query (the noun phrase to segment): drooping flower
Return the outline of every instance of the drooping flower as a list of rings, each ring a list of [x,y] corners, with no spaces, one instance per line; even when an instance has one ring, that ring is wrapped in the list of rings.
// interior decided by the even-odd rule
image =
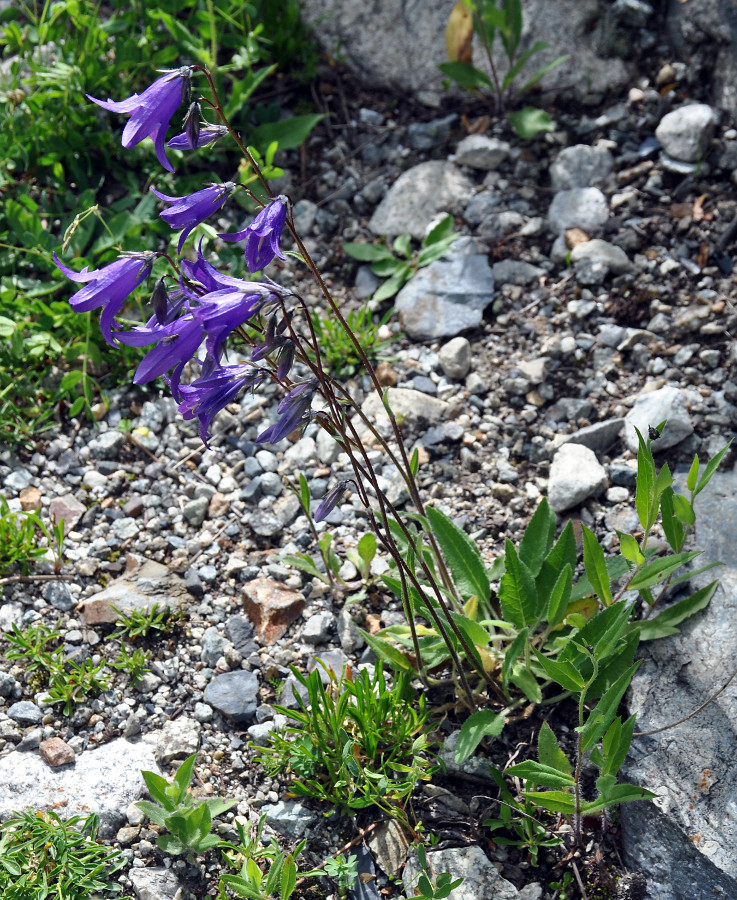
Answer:
[[[76,292],[69,301],[74,311],[85,312],[103,306],[100,325],[103,336],[109,344],[114,345],[112,331],[115,316],[120,312],[127,298],[149,275],[157,254],[148,250],[147,252],[126,254],[105,267],[95,270],[86,267],[80,272],[76,272],[63,264],[54,252],[53,257],[58,268],[69,278],[78,283],[87,283],[85,287]]]
[[[249,287],[248,293],[242,289],[225,288],[207,293],[199,298],[198,305],[192,307],[192,314],[202,325],[207,334],[207,349],[208,355],[219,361],[222,345],[230,333],[242,325],[262,308],[273,295],[269,292],[253,290],[262,286],[245,282]]]
[[[221,366],[209,372],[205,372],[197,379],[188,385],[180,385],[179,390],[183,399],[178,408],[184,419],[188,420],[197,417],[200,422],[200,437],[206,445],[210,436],[210,425],[215,416],[244,389],[253,389],[268,377],[268,371],[248,364]]]
[[[281,259],[285,258],[279,246],[280,237],[286,220],[287,198],[283,196],[279,196],[260,211],[251,224],[245,229],[236,233],[218,235],[225,241],[235,241],[246,240],[244,254],[249,271],[254,272],[259,271],[264,268],[277,256]]]
[[[192,68],[187,65],[175,70],[167,71],[141,94],[135,94],[121,101],[102,101],[87,94],[87,98],[108,111],[131,115],[122,133],[122,147],[129,148],[149,137],[153,140],[157,157],[164,168],[173,173],[173,168],[166,155],[164,145],[165,135],[171,119],[181,104],[184,96],[189,90]]]
[[[177,245],[179,254],[187,238],[193,229],[221,207],[236,188],[236,184],[232,182],[227,182],[222,184],[212,184],[203,189],[192,194],[180,197],[170,196],[161,193],[153,188],[150,189],[158,198],[170,205],[169,209],[163,211],[160,216],[174,229],[184,228]]]
[[[207,124],[208,125],[201,125],[195,142],[193,142],[191,136],[186,131],[179,134],[172,138],[167,142],[167,146],[173,149],[182,150],[199,148],[206,146],[215,142],[227,134],[228,134],[227,126]]]
[[[144,384],[168,372],[172,372],[168,380],[174,397],[179,403],[181,399],[179,384],[180,378],[185,365],[193,359],[204,338],[203,325],[188,312],[166,325],[160,325],[154,316],[145,326],[116,334],[117,340],[126,345],[140,347],[155,344],[140,363],[133,378],[134,384]]]
[[[285,318],[277,325],[277,317],[275,313],[270,318],[264,334],[264,343],[254,346],[251,355],[251,361],[259,361],[272,354],[277,362],[277,378],[282,381],[288,374],[293,364],[296,347],[292,339],[283,334],[289,324]]]
[[[321,502],[313,515],[314,522],[319,522],[326,518],[335,507],[350,484],[350,480],[339,481],[330,491],[328,491],[324,496]]]
[[[309,411],[317,384],[316,378],[296,385],[282,400],[277,407],[277,414],[281,417],[257,437],[256,442],[264,442],[277,443],[293,431],[309,421]]]

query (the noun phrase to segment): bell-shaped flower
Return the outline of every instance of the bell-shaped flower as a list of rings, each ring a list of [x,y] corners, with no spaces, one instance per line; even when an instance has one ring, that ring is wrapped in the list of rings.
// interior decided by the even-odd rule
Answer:
[[[122,147],[129,148],[149,137],[153,140],[157,157],[164,168],[173,173],[174,170],[165,153],[164,140],[171,119],[181,104],[184,96],[189,90],[192,68],[187,65],[175,70],[167,71],[141,94],[134,94],[130,97],[121,101],[103,101],[88,95],[88,99],[107,110],[132,116],[123,129],[122,140]]]
[[[294,430],[303,426],[309,421],[309,411],[317,385],[316,378],[309,381],[298,384],[282,399],[277,408],[277,414],[281,417],[257,437],[256,442],[263,442],[278,443]]]
[[[200,437],[206,445],[210,436],[210,426],[216,415],[244,389],[253,389],[269,376],[267,371],[248,364],[217,367],[206,373],[204,369],[202,375],[188,385],[180,385],[179,389],[182,399],[178,409],[186,421],[198,417],[200,424]]]
[[[351,483],[350,479],[339,482],[328,492],[324,496],[313,516],[314,522],[319,522],[326,518],[335,507]]]
[[[160,325],[154,316],[145,326],[116,334],[118,341],[129,346],[144,346],[156,344],[146,355],[139,365],[133,379],[134,384],[144,384],[168,372],[172,372],[169,381],[173,396],[179,402],[181,398],[179,387],[180,377],[185,365],[193,359],[204,338],[204,330],[201,323],[192,317],[191,313],[187,313],[166,325]]]
[[[236,188],[236,184],[232,182],[227,182],[223,184],[212,184],[203,189],[192,194],[180,197],[170,196],[161,193],[153,188],[150,190],[160,199],[170,205],[169,209],[163,211],[160,216],[174,229],[183,229],[178,245],[178,252],[181,253],[183,245],[193,229],[221,207]]]
[[[218,235],[225,241],[239,241],[245,239],[245,258],[249,271],[254,272],[259,271],[269,264],[275,256],[284,259],[284,255],[279,246],[280,237],[286,220],[287,198],[280,196],[262,209],[247,228],[235,233]]]
[[[173,137],[167,142],[167,146],[173,149],[184,150],[200,148],[214,143],[228,133],[227,127],[222,125],[205,124],[207,125],[201,125],[195,141],[192,140],[192,136],[185,131]]]
[[[103,307],[100,326],[103,336],[108,343],[114,345],[112,330],[115,316],[120,312],[127,298],[149,275],[157,254],[152,252],[126,254],[105,267],[90,271],[88,266],[78,273],[62,264],[54,252],[53,257],[58,268],[69,278],[78,283],[86,283],[85,287],[76,292],[69,301],[73,309],[78,312],[86,312],[99,307]]]
[[[198,305],[192,307],[192,314],[202,325],[207,335],[207,352],[213,358],[219,360],[223,343],[230,334],[258,312],[272,296],[270,292],[254,292],[252,283],[243,282],[251,287],[248,294],[241,290],[226,288],[210,292],[199,298]]]

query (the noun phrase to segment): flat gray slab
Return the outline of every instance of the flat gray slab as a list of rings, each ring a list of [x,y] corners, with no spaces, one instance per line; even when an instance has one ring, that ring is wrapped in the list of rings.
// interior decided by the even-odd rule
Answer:
[[[687,897],[691,900],[737,900],[737,679],[702,711],[682,724],[656,735],[635,738],[623,777],[659,794],[658,800],[622,805],[625,864],[646,874],[650,899],[659,900]],[[735,637],[737,626],[737,472],[718,473],[696,502],[697,527],[693,547],[706,550],[702,557],[724,561],[724,567],[707,573],[712,579],[721,576],[721,585],[707,610],[681,626],[681,634],[644,645],[644,660],[631,686],[629,707],[637,716],[636,731],[648,731],[676,721],[693,711],[727,681],[735,666]],[[675,479],[685,483],[685,474]]]
[[[5,820],[14,812],[29,808],[44,810],[53,809],[64,819],[76,814],[85,816],[95,811],[100,817],[100,837],[111,837],[125,821],[125,811],[130,804],[143,796],[145,787],[140,770],[159,771],[154,755],[157,734],[153,734],[134,742],[119,738],[100,747],[77,755],[75,763],[57,768],[50,767],[37,753],[15,751],[0,759],[0,821]]]

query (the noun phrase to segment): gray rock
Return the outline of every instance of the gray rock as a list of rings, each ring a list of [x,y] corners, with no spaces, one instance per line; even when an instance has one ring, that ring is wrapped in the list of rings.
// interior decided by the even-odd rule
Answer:
[[[354,290],[357,298],[363,300],[372,296],[381,283],[381,279],[372,273],[369,265],[361,265],[357,270],[354,286]]]
[[[87,445],[92,458],[108,460],[117,460],[121,450],[125,442],[125,436],[121,433],[117,431],[107,431],[91,439]]]
[[[705,900],[715,897],[737,900],[737,803],[734,790],[737,767],[734,750],[734,723],[737,719],[737,692],[733,683],[693,718],[658,734],[634,738],[622,778],[658,793],[656,800],[622,805],[625,863],[647,874],[649,897],[658,900],[686,897]],[[636,731],[649,731],[675,722],[692,712],[729,679],[734,669],[734,635],[737,625],[737,519],[734,498],[737,487],[736,472],[718,472],[696,502],[696,525],[693,547],[705,550],[697,565],[718,559],[725,566],[698,577],[698,586],[718,577],[722,583],[706,610],[679,626],[680,634],[644,644],[644,662],[635,675],[629,693],[630,712],[637,714]],[[683,486],[686,470],[675,476]]]
[[[297,840],[304,836],[317,822],[317,816],[296,801],[289,800],[263,806],[262,811],[266,816],[266,822],[279,833],[293,840]]]
[[[554,511],[560,513],[578,505],[591,496],[599,494],[607,488],[608,480],[606,471],[598,461],[594,452],[586,446],[580,444],[566,443],[556,453],[551,464],[548,488],[548,500]]]
[[[458,145],[455,155],[454,160],[457,165],[463,165],[482,170],[489,171],[495,170],[509,157],[511,150],[510,145],[504,141],[484,135],[472,134],[464,138]]]
[[[519,900],[519,894],[516,888],[502,876],[478,845],[427,851],[427,860],[436,876],[441,873],[448,872],[455,878],[462,877],[464,882],[448,894],[448,900],[493,900]],[[403,884],[408,898],[413,895],[414,885],[421,871],[416,857],[413,853],[408,860],[402,875]]]
[[[19,467],[9,474],[3,481],[4,486],[10,490],[17,492],[24,490],[32,484],[33,478],[32,474],[26,468]]]
[[[315,219],[318,208],[314,202],[306,199],[302,199],[295,204],[293,210],[295,229],[301,235],[309,235],[315,223]]]
[[[389,404],[395,416],[405,424],[411,427],[420,425],[435,424],[443,419],[447,407],[444,402],[418,391],[404,388],[388,388],[388,395]],[[366,399],[362,405],[362,410],[364,414],[374,419],[389,422],[381,398],[373,391]]]
[[[498,210],[502,202],[499,192],[495,190],[482,190],[474,195],[470,200],[464,210],[463,215],[464,219],[471,225],[478,225],[489,216]]]
[[[50,767],[37,754],[25,754],[14,751],[0,759],[0,820],[5,820],[16,810],[27,808],[40,809],[63,809],[65,817],[77,814],[85,816],[94,811],[100,816],[100,838],[112,838],[125,822],[125,809],[144,794],[145,786],[140,774],[141,770],[159,771],[153,752],[154,736],[150,736],[133,743],[122,738],[115,739],[102,746],[77,755],[74,764],[57,768]]]
[[[22,700],[11,705],[7,712],[8,717],[23,727],[37,725],[43,720],[43,712],[36,704],[30,701]]]
[[[624,424],[624,418],[613,418],[587,426],[579,430],[566,439],[566,443],[571,443],[585,446],[598,454],[605,453],[618,439]]]
[[[378,235],[394,235],[408,233],[417,239],[424,237],[427,228],[437,213],[461,211],[471,193],[472,187],[470,182],[457,167],[447,162],[435,160],[418,164],[402,174],[392,186],[375,211],[369,222],[370,231]]]
[[[320,611],[309,618],[304,627],[302,633],[302,638],[306,643],[314,645],[326,642],[335,623],[335,616],[330,611]]]
[[[211,668],[214,668],[218,660],[223,654],[226,641],[223,635],[214,627],[209,627],[205,631],[201,640],[201,659],[204,665]]]
[[[8,632],[12,631],[13,624],[21,628],[23,613],[23,605],[16,600],[0,605],[0,631],[4,632]]]
[[[471,344],[465,337],[455,337],[446,343],[440,348],[438,356],[443,373],[449,378],[457,380],[464,379],[469,372],[471,365]]]
[[[158,562],[136,557],[129,554],[126,574],[110,583],[104,590],[78,605],[87,626],[105,623],[113,623],[119,618],[113,607],[128,613],[134,610],[149,613],[155,604],[160,612],[168,608],[175,611],[188,603],[188,593],[183,579]]]
[[[12,695],[15,689],[15,680],[13,676],[6,672],[0,671],[0,697],[8,698]]]
[[[172,869],[160,868],[132,868],[127,872],[138,900],[181,900],[183,893],[177,875]]]
[[[75,602],[70,594],[68,586],[63,582],[59,581],[51,581],[46,584],[42,590],[42,595],[49,604],[56,609],[61,611],[68,612],[75,606]]]
[[[625,440],[629,449],[636,454],[638,447],[638,441],[635,428],[637,428],[646,440],[649,426],[655,427],[665,420],[666,425],[661,437],[652,444],[653,451],[657,453],[678,444],[693,433],[694,429],[687,408],[686,392],[678,388],[667,386],[658,390],[640,395],[632,408],[625,417]]]
[[[410,145],[413,149],[423,151],[442,145],[448,137],[454,124],[458,118],[458,114],[454,113],[444,117],[427,122],[411,122],[407,129],[407,137]]]
[[[570,259],[574,266],[578,281],[583,284],[600,284],[609,275],[618,275],[634,271],[634,266],[621,248],[600,239],[593,239],[576,245],[571,251]],[[595,272],[595,279],[591,276]]]
[[[537,283],[540,277],[545,274],[545,270],[541,268],[521,260],[507,259],[494,264],[492,268],[495,283],[502,284],[512,284],[522,286]]]
[[[158,735],[155,750],[156,759],[163,767],[174,760],[190,756],[198,751],[201,727],[198,722],[185,716],[167,721]]]
[[[550,206],[548,214],[548,221],[550,229],[554,234],[559,234],[571,228],[579,228],[588,233],[596,233],[608,219],[609,213],[608,205],[604,194],[597,188],[589,187],[566,190],[556,193]]]
[[[204,698],[207,703],[237,724],[249,723],[254,719],[258,698],[258,679],[255,673],[243,670],[238,670],[214,676],[205,689]]]
[[[341,451],[341,447],[338,443],[329,433],[322,429],[319,430],[316,440],[316,449],[317,457],[322,464],[329,466],[336,461]]]
[[[481,323],[484,310],[493,299],[494,279],[486,255],[478,252],[474,240],[460,237],[451,247],[445,259],[438,260],[421,269],[397,295],[395,308],[399,315],[402,328],[410,337],[420,340],[454,336],[467,329],[477,327]]]
[[[184,517],[189,523],[195,527],[200,527],[206,518],[209,505],[209,498],[206,496],[200,496],[194,498],[186,503],[183,508],[182,513]]]
[[[676,160],[689,163],[697,163],[703,159],[712,139],[716,122],[715,110],[705,104],[698,103],[685,106],[667,113],[661,120],[655,133],[666,154]]]
[[[650,18],[654,12],[653,6],[649,3],[642,0],[615,0],[613,7],[613,13],[621,22],[635,28],[645,28]]]
[[[306,468],[310,463],[314,463],[317,458],[317,450],[315,440],[311,437],[303,437],[292,445],[285,451],[284,460],[289,463],[290,470]]]
[[[613,168],[613,158],[610,152],[605,148],[580,144],[564,148],[558,155],[550,168],[551,183],[555,191],[560,191],[588,187],[610,174]]]

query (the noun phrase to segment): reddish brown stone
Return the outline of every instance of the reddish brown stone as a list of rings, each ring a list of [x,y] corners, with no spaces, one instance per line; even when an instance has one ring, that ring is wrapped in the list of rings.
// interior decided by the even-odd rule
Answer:
[[[31,486],[20,491],[19,496],[20,503],[22,511],[31,512],[40,509],[41,503],[41,491],[36,487]]]
[[[272,643],[283,636],[292,622],[300,615],[306,605],[304,597],[299,593],[271,579],[259,578],[246,583],[244,590],[244,607],[255,628],[257,636],[263,644]]]
[[[58,524],[62,518],[64,521],[64,532],[66,536],[75,526],[86,511],[85,505],[79,501],[71,494],[68,494],[51,500],[49,512],[54,524]]]
[[[60,738],[56,737],[52,737],[41,742],[39,746],[39,751],[42,758],[52,767],[58,767],[73,763],[75,758],[74,750]]]

